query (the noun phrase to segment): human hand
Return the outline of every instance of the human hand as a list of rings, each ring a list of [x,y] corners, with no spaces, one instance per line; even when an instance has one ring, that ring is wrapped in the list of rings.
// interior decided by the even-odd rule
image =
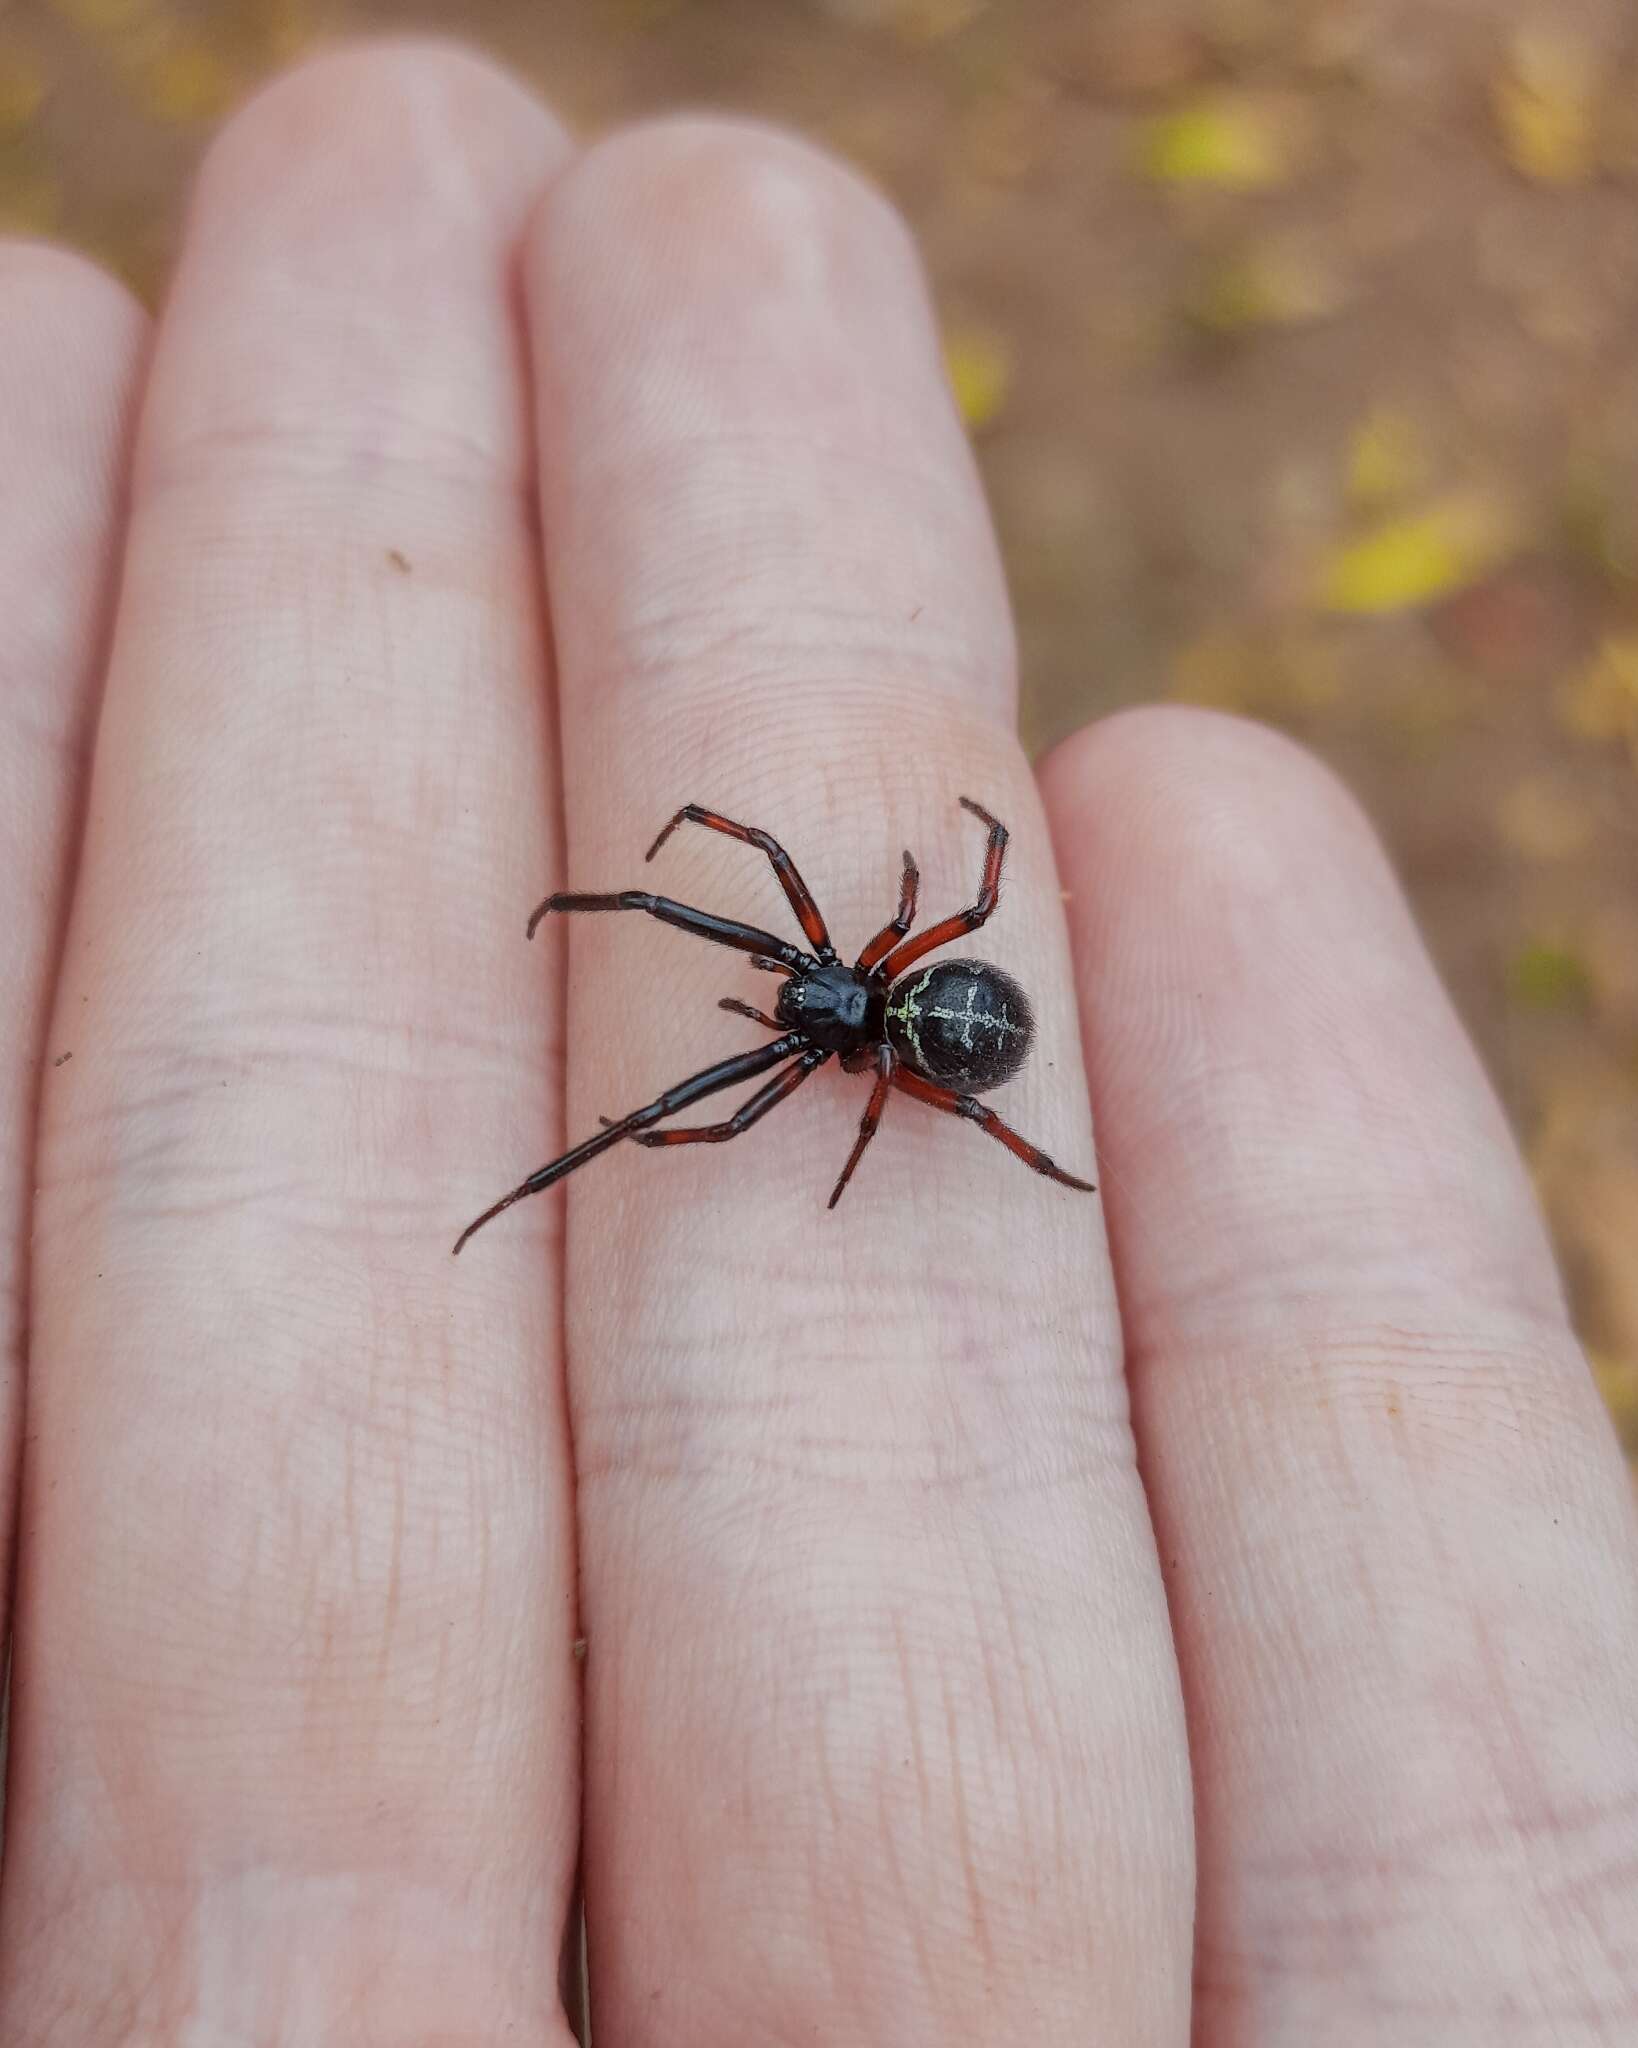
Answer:
[[[7,686],[6,1298],[28,1345],[17,1609],[0,1973],[0,2039],[11,2045],[563,2042],[557,1958],[582,1843],[598,2048],[644,2043],[1429,2044],[1614,2044],[1638,2026],[1638,1544],[1624,1472],[1571,1333],[1525,1175],[1371,834],[1326,774],[1281,739],[1203,714],[1143,711],[1078,735],[1034,778],[1013,737],[1013,642],[993,543],[904,230],[853,178],[795,142],[715,122],[642,127],[580,154],[516,86],[459,53],[387,46],[308,64],[233,119],[208,160],[152,351],[119,290],[62,254],[13,247],[0,258],[0,640]],[[714,1006],[769,986],[732,956],[632,917],[522,934],[544,891],[641,885],[641,850],[678,803],[700,799],[779,834],[847,949],[890,914],[903,845],[921,859],[924,917],[970,902],[980,851],[965,792],[1012,827],[1006,896],[981,945],[1036,1001],[1036,1054],[996,1106],[1071,1170],[1098,1164],[1096,1199],[1050,1186],[963,1125],[896,1098],[843,1204],[824,1212],[867,1090],[832,1067],[739,1144],[670,1154],[622,1146],[449,1257],[454,1230],[531,1165],[757,1034]],[[690,902],[790,929],[758,856],[701,833],[665,848],[663,886]]]

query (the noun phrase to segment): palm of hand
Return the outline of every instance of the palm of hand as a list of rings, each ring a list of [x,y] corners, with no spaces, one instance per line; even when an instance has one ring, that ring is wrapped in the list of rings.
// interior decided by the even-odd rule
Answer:
[[[0,503],[0,618],[13,718],[5,868],[13,944],[3,1105],[14,1331],[29,1330],[26,1448],[14,1373],[7,1440],[23,1474],[0,1988],[0,2038],[21,2043],[562,2040],[557,1951],[582,1846],[599,2041],[1179,2043],[1616,2043],[1636,2024],[1638,1544],[1621,1466],[1570,1335],[1525,1176],[1369,832],[1330,781],[1285,743],[1220,719],[1145,712],[1078,735],[1034,779],[1012,736],[1012,639],[995,554],[906,240],[881,203],[795,143],[707,122],[638,129],[582,155],[504,78],[451,52],[396,49],[326,58],[236,117],[210,157],[154,346],[115,287],[49,250],[0,254],[0,418],[16,489]],[[826,911],[863,940],[907,838],[951,891],[971,865],[951,793],[971,787],[1014,826],[1002,960],[1039,999],[1042,1049],[1005,1112],[1062,1159],[1088,1159],[1096,1104],[1104,1202],[1071,1201],[938,1117],[892,1125],[834,1217],[821,1204],[858,1103],[819,1080],[742,1146],[612,1158],[457,1264],[446,1246],[497,1168],[720,1049],[723,957],[608,920],[542,957],[515,935],[544,878],[624,876],[645,828],[696,793],[825,852]],[[773,914],[731,847],[676,850],[694,899]]]

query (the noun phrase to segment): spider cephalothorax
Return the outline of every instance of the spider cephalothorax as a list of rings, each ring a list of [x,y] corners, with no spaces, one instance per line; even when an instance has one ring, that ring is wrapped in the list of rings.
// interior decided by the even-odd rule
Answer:
[[[755,846],[767,855],[812,950],[806,951],[756,928],[637,890],[604,895],[558,894],[548,897],[529,920],[529,936],[548,912],[643,911],[684,931],[749,954],[754,964],[784,977],[771,1016],[731,997],[719,1005],[778,1033],[773,1042],[693,1075],[539,1169],[470,1224],[455,1244],[456,1253],[479,1227],[523,1197],[541,1191],[625,1138],[649,1146],[725,1142],[749,1128],[835,1054],[850,1072],[873,1068],[876,1077],[854,1147],[829,1200],[834,1208],[877,1127],[891,1088],[976,1123],[1034,1169],[1070,1188],[1091,1192],[1093,1185],[1064,1171],[975,1097],[1015,1076],[1028,1056],[1035,1027],[1030,1005],[1018,983],[993,964],[958,958],[918,967],[927,955],[985,924],[997,905],[1007,830],[981,806],[963,797],[960,803],[990,828],[983,878],[974,904],[909,939],[920,879],[914,860],[905,852],[898,910],[849,968],[839,959],[815,901],[783,848],[768,834],[691,804],[677,812],[647,851],[650,861],[676,826],[692,821]],[[706,1096],[776,1068],[781,1069],[723,1123],[658,1130],[654,1125]]]

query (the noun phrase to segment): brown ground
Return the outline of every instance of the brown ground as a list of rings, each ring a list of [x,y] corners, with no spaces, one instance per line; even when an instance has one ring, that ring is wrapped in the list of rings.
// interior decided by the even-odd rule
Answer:
[[[508,0],[178,5],[172,0],[0,0],[0,222],[89,246],[151,295],[163,269],[180,187],[213,119],[253,78],[316,38],[372,24],[457,30],[506,58],[587,128],[680,102],[742,108],[816,134],[881,181],[919,229],[945,314],[953,375],[972,423],[1011,565],[1025,652],[1027,733],[1040,743],[1121,702],[1168,695],[1244,708],[1301,735],[1336,765],[1383,824],[1447,975],[1532,1153],[1602,1384],[1638,1458],[1638,232],[1638,16],[1621,0],[1335,0]]]

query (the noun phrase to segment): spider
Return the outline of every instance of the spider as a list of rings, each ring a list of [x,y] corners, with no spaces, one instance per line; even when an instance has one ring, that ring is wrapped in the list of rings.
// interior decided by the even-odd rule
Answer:
[[[457,1255],[475,1231],[524,1197],[540,1192],[627,1138],[649,1147],[727,1142],[743,1133],[786,1099],[835,1054],[847,1072],[874,1071],[874,1082],[857,1137],[827,1206],[835,1208],[880,1122],[891,1089],[975,1123],[1033,1169],[1069,1188],[1093,1193],[1094,1185],[1065,1171],[975,1098],[1012,1078],[1026,1061],[1035,1028],[1029,1002],[1016,980],[991,963],[957,957],[911,973],[926,956],[985,924],[997,906],[1008,830],[981,805],[963,796],[960,805],[988,827],[987,855],[976,901],[910,939],[920,878],[913,856],[905,851],[897,912],[848,968],[839,958],[817,904],[785,850],[770,834],[690,803],[678,811],[657,835],[645,858],[651,861],[679,824],[695,823],[757,848],[766,855],[811,949],[806,952],[766,931],[648,893],[552,894],[535,910],[527,925],[530,938],[547,914],[638,910],[694,935],[749,955],[752,965],[784,977],[771,1015],[730,996],[718,1006],[773,1030],[774,1041],[696,1073],[591,1136],[533,1173],[468,1225],[453,1246]],[[658,1130],[651,1127],[705,1097],[776,1068],[782,1068],[723,1122]]]

